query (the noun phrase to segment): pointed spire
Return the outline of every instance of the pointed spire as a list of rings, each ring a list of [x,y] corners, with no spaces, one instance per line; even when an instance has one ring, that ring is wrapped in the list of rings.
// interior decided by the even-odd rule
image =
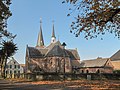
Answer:
[[[58,36],[58,42],[59,40],[59,34]]]
[[[56,39],[55,35],[54,26],[54,22],[53,25],[52,37],[55,37]]]
[[[56,40],[54,28],[54,20],[53,23],[53,28],[52,32],[51,43],[57,42],[56,41]]]
[[[44,46],[44,43],[42,31],[42,20],[40,18],[40,31],[38,36],[37,45],[38,46]]]

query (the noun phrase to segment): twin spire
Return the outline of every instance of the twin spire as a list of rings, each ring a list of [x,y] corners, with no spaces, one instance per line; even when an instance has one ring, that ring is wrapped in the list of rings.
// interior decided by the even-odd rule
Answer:
[[[44,47],[44,41],[42,31],[42,21],[40,19],[40,31],[38,37],[37,44],[38,48],[39,46]]]
[[[56,40],[54,28],[54,24],[53,23],[53,28],[51,40],[51,43],[54,43]]]
[[[44,41],[42,31],[42,22],[40,18],[40,31],[38,35],[37,46],[38,47],[44,47]],[[51,43],[54,43],[56,40],[54,28],[54,24],[53,23],[53,28],[52,32]]]

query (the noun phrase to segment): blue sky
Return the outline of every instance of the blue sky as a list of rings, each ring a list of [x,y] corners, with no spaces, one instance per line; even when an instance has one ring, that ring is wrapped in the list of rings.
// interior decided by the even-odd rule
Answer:
[[[33,47],[36,46],[38,34],[40,29],[40,18],[42,18],[42,27],[45,45],[49,45],[50,44],[52,29],[52,22],[54,19],[55,32],[57,40],[58,40],[58,36],[61,43],[66,41],[67,47],[65,48],[77,48],[78,51],[80,56],[81,60],[91,59],[99,57],[109,57],[119,50],[120,48],[120,40],[119,40],[111,34],[106,34],[101,41],[100,37],[99,37],[95,39],[89,40],[84,39],[83,36],[80,36],[76,38],[73,34],[70,33],[70,25],[72,21],[74,16],[68,17],[67,16],[68,12],[69,14],[68,8],[70,7],[66,4],[62,4],[62,0],[12,0],[12,5],[11,3],[10,9],[12,13],[12,16],[9,18],[8,23],[8,31],[12,32],[13,34],[17,34],[17,36],[14,41],[17,45],[19,49],[15,55],[14,56],[16,60],[20,63],[25,63],[25,59],[26,45],[33,46]]]

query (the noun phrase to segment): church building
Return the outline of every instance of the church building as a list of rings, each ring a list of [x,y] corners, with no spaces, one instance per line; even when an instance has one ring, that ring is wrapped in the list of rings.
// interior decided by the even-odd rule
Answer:
[[[28,46],[27,44],[26,51],[26,72],[33,73],[72,73],[74,68],[78,68],[80,65],[80,59],[79,55],[77,51],[77,49],[67,49],[65,48],[66,44],[65,43],[61,44],[59,40],[56,40],[55,32],[54,27],[54,23],[52,29],[51,41],[49,45],[47,46],[45,46],[43,36],[42,30],[42,26],[40,23],[40,31],[38,35],[37,45],[34,47]]]

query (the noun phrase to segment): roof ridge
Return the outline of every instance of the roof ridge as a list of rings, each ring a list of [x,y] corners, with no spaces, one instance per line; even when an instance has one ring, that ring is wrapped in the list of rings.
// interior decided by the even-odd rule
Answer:
[[[116,54],[120,52],[120,48],[116,53],[113,54],[110,58],[114,57],[116,55],[118,55]]]
[[[54,44],[54,46],[53,46],[49,49],[48,50],[46,54],[45,55],[46,57],[47,55],[55,46],[59,46],[61,48],[59,45]]]

